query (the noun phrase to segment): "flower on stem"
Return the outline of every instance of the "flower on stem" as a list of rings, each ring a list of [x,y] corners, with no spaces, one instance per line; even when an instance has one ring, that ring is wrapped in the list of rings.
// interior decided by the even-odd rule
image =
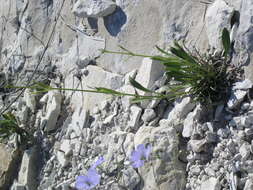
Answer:
[[[138,145],[136,150],[132,151],[131,155],[131,159],[132,165],[134,168],[138,168],[144,165],[144,161],[146,160],[147,161],[151,152],[151,145],[144,146],[146,145],[143,144],[139,144],[141,145]]]
[[[96,170],[96,167],[101,164],[105,161],[103,157],[99,157],[99,158],[89,169],[86,175],[84,176],[78,176],[76,180],[76,184],[75,187],[79,190],[89,190],[93,188],[100,183],[101,176],[100,176]]]

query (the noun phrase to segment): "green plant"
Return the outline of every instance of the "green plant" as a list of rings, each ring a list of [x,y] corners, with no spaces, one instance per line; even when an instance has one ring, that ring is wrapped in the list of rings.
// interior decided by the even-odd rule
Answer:
[[[102,52],[106,53],[110,53],[121,54],[131,56],[149,57],[151,59],[157,61],[165,66],[165,72],[170,82],[167,83],[169,89],[164,96],[161,96],[161,99],[165,97],[169,99],[173,99],[185,96],[190,96],[196,101],[207,104],[212,104],[217,102],[222,101],[226,98],[229,91],[229,88],[234,80],[236,75],[235,72],[237,71],[230,66],[230,61],[228,57],[230,49],[230,42],[229,33],[226,27],[222,32],[222,42],[224,49],[223,53],[216,55],[208,54],[202,55],[195,50],[194,52],[189,51],[186,47],[182,46],[177,42],[174,42],[174,47],[170,47],[170,52],[167,52],[157,46],[156,47],[161,54],[161,55],[152,56],[139,54],[134,53],[122,47],[123,52],[117,52],[105,50]],[[131,84],[137,89],[154,93],[147,89],[142,86],[132,79]]]
[[[52,90],[64,90],[79,91],[93,93],[98,93],[109,94],[117,96],[129,96],[133,97],[132,101],[137,102],[149,99],[165,99],[172,100],[186,96],[191,96],[194,101],[198,101],[204,104],[214,104],[220,101],[224,101],[228,94],[231,83],[233,83],[237,74],[236,69],[231,67],[230,64],[229,54],[231,47],[228,29],[225,28],[222,32],[222,42],[224,51],[218,54],[206,54],[202,55],[196,50],[192,52],[188,50],[185,46],[181,45],[177,42],[174,42],[174,47],[170,47],[170,53],[156,46],[161,55],[146,55],[134,53],[121,46],[120,47],[123,51],[119,52],[103,50],[103,53],[119,54],[131,56],[147,57],[164,65],[166,74],[168,79],[167,85],[169,89],[164,93],[158,93],[143,86],[134,79],[130,77],[129,80],[133,87],[141,91],[148,92],[149,95],[139,95],[137,91],[133,94],[126,93],[106,88],[100,87],[91,88],[91,90],[84,90],[68,88],[54,88],[42,83],[38,83],[26,87],[20,86],[14,86],[14,88],[29,88],[34,90],[37,92],[46,92]]]
[[[20,143],[24,145],[29,143],[34,140],[33,139],[32,135],[31,135],[24,129],[20,127],[19,126],[18,122],[16,118],[12,113],[8,112],[8,113],[3,114],[1,119],[0,120],[0,139],[3,140],[4,140],[10,137],[11,135],[16,134],[20,136]]]

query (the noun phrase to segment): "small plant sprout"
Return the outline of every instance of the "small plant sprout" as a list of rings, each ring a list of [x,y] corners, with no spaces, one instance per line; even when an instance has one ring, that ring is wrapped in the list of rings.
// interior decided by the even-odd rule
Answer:
[[[144,165],[144,162],[148,160],[152,148],[150,144],[148,145],[141,144],[137,146],[136,150],[132,151],[130,161],[131,159],[132,165],[134,168],[138,168]]]
[[[78,176],[76,180],[76,184],[75,187],[79,190],[89,190],[93,188],[99,184],[100,182],[101,177],[96,170],[96,167],[103,163],[105,161],[103,157],[99,157],[99,158],[89,169],[86,175],[84,176]]]

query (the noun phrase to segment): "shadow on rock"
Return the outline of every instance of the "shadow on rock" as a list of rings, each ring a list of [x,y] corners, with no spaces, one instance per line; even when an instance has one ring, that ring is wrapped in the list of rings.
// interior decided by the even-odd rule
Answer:
[[[126,23],[127,19],[127,17],[126,15],[120,7],[117,7],[115,12],[112,14],[108,16],[104,17],[104,24],[108,32],[113,36],[117,36],[118,34],[121,30],[122,26]]]

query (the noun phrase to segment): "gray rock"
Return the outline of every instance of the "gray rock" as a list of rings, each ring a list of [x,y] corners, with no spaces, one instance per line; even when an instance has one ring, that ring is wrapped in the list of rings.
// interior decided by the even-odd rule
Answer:
[[[9,189],[9,188],[11,185],[13,178],[14,175],[16,175],[18,171],[15,165],[18,164],[19,160],[20,157],[22,152],[19,150],[12,147],[9,147],[4,144],[0,143],[0,183],[0,187],[3,189]]]
[[[205,138],[207,143],[213,143],[218,141],[218,137],[217,134],[216,134],[212,132],[208,131],[206,134],[206,137]]]
[[[79,69],[82,69],[89,65],[91,62],[92,64],[93,59],[92,59],[89,57],[85,57],[81,59],[79,59],[76,61],[76,65],[77,65]]]
[[[18,183],[25,186],[29,189],[36,189],[37,185],[37,181],[36,178],[38,173],[37,172],[37,168],[36,168],[39,164],[38,150],[35,146],[24,152],[20,168],[18,176]]]
[[[143,115],[142,116],[142,120],[145,122],[149,122],[155,118],[156,116],[156,114],[154,110],[152,109],[145,109]]]
[[[129,126],[133,128],[137,128],[139,125],[139,123],[141,115],[142,109],[136,105],[132,105],[130,108],[131,113],[130,116],[130,121],[128,123]]]
[[[199,140],[192,140],[192,138],[189,142],[189,145],[192,151],[196,153],[198,153],[202,151],[206,151],[206,147],[207,143],[205,139]]]
[[[43,129],[46,131],[50,131],[56,129],[56,123],[61,110],[61,103],[62,97],[59,91],[50,91],[41,99],[46,99],[47,96],[47,105],[45,105],[45,108],[46,112],[44,116],[42,116],[41,121],[41,126],[45,128]]]
[[[72,146],[71,145],[71,141],[67,139],[64,139],[61,143],[60,150],[64,152],[65,154],[65,156],[70,156],[72,154],[73,150]]]
[[[239,149],[239,153],[241,154],[243,160],[247,160],[249,156],[251,151],[250,152],[251,147],[250,144],[245,143],[242,145],[241,146]]]
[[[219,121],[223,110],[224,109],[224,105],[223,104],[218,106],[217,107],[215,111],[215,115],[214,119],[215,121]]]
[[[253,188],[253,176],[251,175],[250,175],[246,182],[243,190],[252,190]]]
[[[230,21],[232,17],[234,9],[226,4],[226,2],[222,0],[216,0],[212,5],[208,7],[206,14],[205,21],[207,28],[207,34],[209,42],[212,48],[213,47],[217,49],[222,50],[221,35],[223,28],[225,28],[229,29],[230,27]]]
[[[26,186],[21,184],[19,184],[16,182],[14,182],[11,188],[11,190],[26,190]]]
[[[73,8],[73,13],[77,16],[83,18],[89,17],[93,17],[95,18],[108,16],[114,12],[116,8],[116,3],[111,0],[78,0],[75,4]]]
[[[166,120],[159,123],[164,123],[158,127],[154,127],[144,126],[140,127],[136,134],[134,138],[134,142],[135,146],[152,142],[152,153],[158,154],[160,159],[153,160],[153,157],[151,156],[149,161],[140,169],[140,174],[145,181],[143,189],[157,189],[159,185],[161,189],[167,188],[171,189],[180,190],[185,186],[185,172],[182,163],[178,162],[177,158],[179,153],[178,146],[178,138],[176,134],[176,130],[172,127],[168,127],[165,123]],[[155,170],[150,170],[150,165],[151,161],[153,166],[151,167],[158,168]]]
[[[241,90],[235,90],[237,91],[233,91],[232,94],[229,99],[227,103],[227,105],[229,109],[233,109],[237,107],[243,100],[247,93],[247,91]]]
[[[32,92],[28,89],[26,89],[24,93],[24,100],[26,103],[27,107],[29,107],[32,112],[35,112],[36,104],[36,102],[35,95],[31,93]]]
[[[192,132],[194,128],[194,124],[196,124],[197,123],[199,118],[200,118],[201,112],[204,110],[202,110],[200,105],[197,105],[193,112],[190,112],[187,116],[184,121],[184,125],[182,135],[184,137],[190,137],[192,134]]]
[[[250,104],[246,102],[242,104],[241,109],[241,110],[246,111],[250,108]]]
[[[144,58],[137,74],[135,80],[143,86],[149,89],[151,89],[155,82],[157,80],[164,75],[164,66],[156,61],[154,61],[149,58]],[[138,90],[137,90],[140,95],[148,95],[149,93]],[[149,103],[142,103],[142,107],[146,108],[148,104]]]
[[[221,184],[220,186],[219,180],[213,177],[212,177],[207,180],[201,183],[201,185],[200,190],[220,190],[221,188]]]
[[[182,122],[182,118],[183,120],[187,115],[188,113],[194,109],[195,105],[195,104],[191,102],[191,98],[190,97],[186,97],[181,100],[182,101],[177,101],[175,104],[174,108],[170,111],[166,119],[171,123],[174,123],[176,125]]]
[[[251,86],[253,85],[252,82],[248,79],[247,79],[243,80],[244,81],[234,83],[233,88],[231,89],[236,90],[247,90],[253,87]]]
[[[69,130],[74,130],[74,131],[77,136],[81,136],[82,132],[82,130],[86,127],[88,120],[89,116],[89,112],[83,108],[81,107],[77,107],[75,111],[72,116],[71,123],[69,125]]]
[[[140,181],[140,177],[133,168],[129,167],[131,168],[125,169],[122,171],[122,175],[121,179],[119,183],[120,185],[125,187],[130,190],[134,190],[137,185],[138,185]]]

